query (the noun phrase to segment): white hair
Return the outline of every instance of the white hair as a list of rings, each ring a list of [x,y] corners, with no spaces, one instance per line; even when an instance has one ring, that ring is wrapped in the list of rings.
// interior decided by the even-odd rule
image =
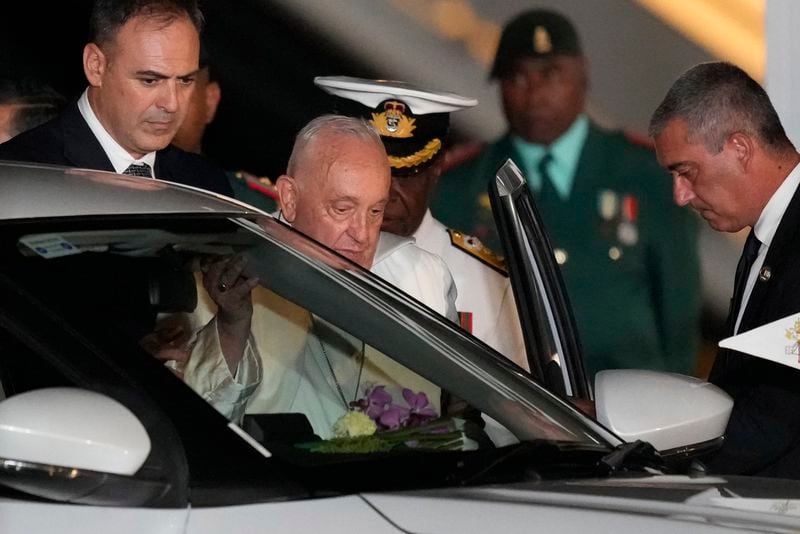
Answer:
[[[350,136],[375,145],[384,151],[383,143],[378,133],[372,125],[362,118],[331,114],[327,114],[314,119],[301,129],[297,134],[287,167],[287,174],[293,177],[299,162],[304,157],[310,145],[318,138],[332,134]]]

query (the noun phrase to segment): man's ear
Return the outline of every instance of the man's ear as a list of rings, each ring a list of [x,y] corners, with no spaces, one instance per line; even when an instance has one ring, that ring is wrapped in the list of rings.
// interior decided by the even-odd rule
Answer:
[[[210,124],[214,119],[221,97],[221,88],[218,82],[214,81],[209,81],[205,88],[206,112],[206,124]]]
[[[85,75],[90,86],[97,87],[102,86],[102,78],[107,69],[108,63],[107,57],[100,47],[94,43],[89,43],[84,47],[83,54],[83,64]]]
[[[726,143],[729,149],[733,151],[743,170],[747,170],[752,159],[756,148],[753,138],[742,132],[736,132],[730,135]]]
[[[286,175],[281,175],[276,182],[276,188],[278,195],[278,204],[282,215],[289,223],[293,223],[296,217],[297,209],[298,192],[296,180],[290,176]]]

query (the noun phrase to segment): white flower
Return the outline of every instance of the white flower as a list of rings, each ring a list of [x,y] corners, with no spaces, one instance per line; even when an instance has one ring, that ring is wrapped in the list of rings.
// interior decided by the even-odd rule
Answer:
[[[369,416],[362,412],[354,411],[349,411],[335,422],[333,426],[333,432],[336,437],[341,438],[363,436],[368,436],[374,434],[377,429],[375,422]]]

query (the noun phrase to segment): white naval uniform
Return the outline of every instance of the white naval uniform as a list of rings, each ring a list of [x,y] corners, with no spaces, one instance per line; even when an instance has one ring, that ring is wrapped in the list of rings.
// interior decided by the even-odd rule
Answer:
[[[316,434],[328,438],[332,424],[347,411],[323,361],[329,357],[342,387],[346,390],[348,398],[369,383],[383,384],[398,391],[405,387],[426,393],[434,409],[439,410],[439,388],[371,348],[366,346],[367,363],[360,384],[351,380],[359,373],[353,372],[352,354],[344,355],[315,334],[311,315],[305,310],[261,287],[257,287],[252,294],[254,307],[250,340],[235,375],[231,374],[221,352],[214,317],[216,307],[202,286],[202,281],[198,276],[198,306],[191,316],[191,323],[201,328],[184,373],[184,380],[199,394],[229,419],[238,421],[244,413],[269,413],[298,412],[306,414]],[[441,314],[453,320],[457,318],[455,304],[456,292],[452,277],[442,259],[415,246],[413,239],[382,233],[376,253],[373,272]]]
[[[414,239],[381,232],[371,272],[394,285],[398,288],[419,300],[435,311],[453,321],[457,321],[457,286],[451,273],[443,259],[434,253],[425,250],[414,243]]]
[[[419,247],[437,255],[444,261],[453,277],[458,290],[456,306],[459,313],[468,312],[472,314],[472,333],[477,337],[522,367],[528,369],[528,364],[519,320],[509,278],[485,264],[481,260],[464,250],[452,244],[448,229],[432,216],[429,209],[413,236]]]

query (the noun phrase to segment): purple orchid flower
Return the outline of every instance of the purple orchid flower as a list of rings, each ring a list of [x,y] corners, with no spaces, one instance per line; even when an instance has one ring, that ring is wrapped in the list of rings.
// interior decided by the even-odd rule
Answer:
[[[392,398],[390,394],[386,392],[383,385],[379,385],[370,389],[366,397],[366,414],[371,418],[377,422],[383,413],[390,409],[392,405]]]
[[[409,416],[409,409],[393,404],[385,411],[384,411],[376,421],[381,429],[393,430],[404,426]]]
[[[393,399],[390,393],[386,391],[384,385],[376,385],[365,391],[365,397],[351,403],[353,407],[363,412],[377,423],[379,430],[393,430],[405,427],[419,426],[437,418],[438,414],[429,404],[429,400],[425,392],[415,393],[406,387],[401,391],[408,407],[403,406],[393,403]]]
[[[416,426],[438,417],[438,415],[434,409],[429,406],[429,400],[427,396],[424,392],[414,393],[411,389],[404,388],[402,394],[409,407],[409,419],[406,423],[406,426]]]

